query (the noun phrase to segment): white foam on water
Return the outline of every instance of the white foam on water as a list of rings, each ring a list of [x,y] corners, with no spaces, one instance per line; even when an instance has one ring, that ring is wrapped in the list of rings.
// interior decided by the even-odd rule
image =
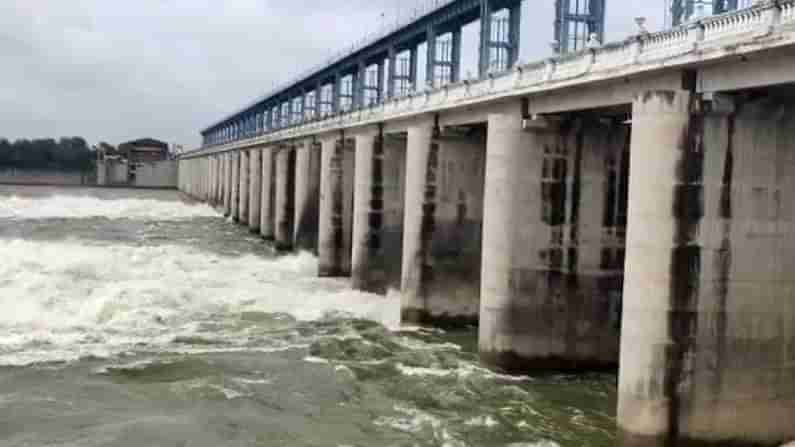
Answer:
[[[484,416],[478,416],[470,419],[464,422],[464,425],[470,426],[483,427],[491,428],[499,425],[499,422],[490,415],[486,415]]]
[[[537,442],[530,442],[512,443],[507,445],[506,447],[560,447],[560,445],[553,441],[544,440]]]
[[[219,217],[218,213],[209,205],[201,203],[190,203],[172,200],[163,200],[135,198],[101,199],[97,197],[73,195],[54,195],[45,197],[35,197],[13,196],[0,198],[0,218],[27,219],[104,217],[110,219],[116,219],[175,220],[198,217]]]
[[[79,241],[43,242],[20,240],[0,240],[0,251],[4,258],[0,265],[0,332],[0,364],[19,365],[49,361],[68,361],[87,356],[105,357],[136,349],[142,344],[154,348],[171,344],[179,336],[201,335],[196,321],[205,321],[215,316],[248,312],[287,313],[301,320],[317,320],[333,312],[343,311],[352,316],[377,321],[392,329],[399,328],[399,299],[368,294],[350,290],[346,281],[316,278],[317,259],[305,253],[279,258],[268,258],[251,255],[224,257],[197,248],[180,246],[133,247],[118,245],[83,245]],[[207,335],[233,343],[240,342],[238,333],[226,335],[221,333]],[[198,347],[211,352],[215,347]],[[196,347],[184,350],[194,352]]]
[[[433,433],[433,437],[436,442],[443,447],[468,447],[468,444],[451,434],[444,421],[435,416],[421,410],[400,405],[396,405],[393,409],[400,415],[390,417],[384,416],[377,418],[373,423],[377,426],[387,426],[399,431],[416,434],[424,430],[428,429]]]
[[[474,374],[481,378],[504,381],[517,382],[533,381],[529,376],[512,376],[493,372],[488,369],[466,361],[459,361],[457,368],[448,369],[428,367],[418,367],[408,366],[402,363],[396,363],[396,369],[405,376],[426,377],[456,377],[460,379],[472,376]]]

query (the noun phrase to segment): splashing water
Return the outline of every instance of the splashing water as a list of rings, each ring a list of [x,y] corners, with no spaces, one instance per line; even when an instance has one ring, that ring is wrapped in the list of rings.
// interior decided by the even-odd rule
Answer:
[[[348,281],[316,278],[317,260],[307,253],[277,257],[261,239],[219,216],[212,208],[180,199],[176,193],[88,190],[0,189],[0,413],[0,445],[117,446],[273,446],[432,446],[569,447],[614,445],[614,375],[520,377],[498,374],[477,362],[476,334],[400,328],[400,295],[380,296],[351,291]]]

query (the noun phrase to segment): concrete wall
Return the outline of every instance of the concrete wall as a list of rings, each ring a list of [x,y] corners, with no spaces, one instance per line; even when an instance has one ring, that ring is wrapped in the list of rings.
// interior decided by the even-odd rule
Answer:
[[[136,187],[157,188],[177,188],[177,176],[178,166],[176,160],[167,160],[165,161],[140,163],[136,168],[135,179],[132,185]]]
[[[4,169],[0,167],[0,183],[5,184],[36,185],[82,185],[93,184],[92,180],[88,174],[77,172],[59,172],[32,170]]]
[[[118,160],[106,160],[98,164],[98,168],[99,170],[104,164],[105,174],[106,185],[121,185],[128,184],[129,180],[129,174],[128,165],[126,162],[122,162]]]
[[[767,98],[738,100],[735,107],[703,114],[697,112],[707,107],[688,91],[655,91],[639,96],[634,107],[626,281],[622,341],[618,420],[628,445],[662,445],[668,439],[709,441],[721,446],[725,443],[772,445],[795,437],[795,333],[794,267],[791,260],[795,252],[795,210],[795,104],[772,93]]]

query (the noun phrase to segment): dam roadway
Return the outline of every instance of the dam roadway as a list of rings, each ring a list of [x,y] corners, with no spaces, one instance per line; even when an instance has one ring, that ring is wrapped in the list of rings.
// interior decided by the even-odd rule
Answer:
[[[284,250],[301,249],[317,252],[320,276],[351,276],[354,288],[375,293],[400,290],[403,321],[448,326],[478,324],[481,359],[505,370],[583,370],[619,367],[618,423],[625,446],[682,445],[777,445],[795,438],[795,286],[792,259],[795,253],[795,1],[758,1],[752,7],[701,19],[658,33],[644,32],[620,42],[601,43],[594,34],[584,50],[529,64],[519,64],[515,55],[519,21],[511,12],[518,2],[504,2],[506,33],[482,32],[481,59],[503,61],[503,66],[482,65],[478,78],[462,80],[457,68],[455,14],[471,14],[462,0],[422,18],[423,39],[429,43],[428,86],[416,88],[416,38],[387,36],[335,63],[333,70],[320,70],[203,131],[204,145],[179,158],[179,190],[212,204]],[[408,71],[399,72],[401,52],[407,52]],[[436,41],[447,32],[451,47]],[[452,13],[436,21],[435,14]]]

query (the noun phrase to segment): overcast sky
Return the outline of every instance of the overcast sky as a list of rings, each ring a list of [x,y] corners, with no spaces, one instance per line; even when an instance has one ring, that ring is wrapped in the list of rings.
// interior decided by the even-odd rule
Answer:
[[[92,144],[103,139],[113,144],[140,137],[153,137],[192,148],[199,143],[199,130],[267,91],[274,84],[328,57],[332,53],[376,30],[383,21],[406,15],[420,2],[413,0],[0,0],[0,138],[83,136]],[[555,0],[524,0],[521,61],[530,61],[549,56]],[[648,16],[651,29],[661,26],[663,19],[663,0],[608,0],[608,41],[623,38],[634,29],[633,17]],[[470,39],[465,35],[465,52],[472,53]]]

